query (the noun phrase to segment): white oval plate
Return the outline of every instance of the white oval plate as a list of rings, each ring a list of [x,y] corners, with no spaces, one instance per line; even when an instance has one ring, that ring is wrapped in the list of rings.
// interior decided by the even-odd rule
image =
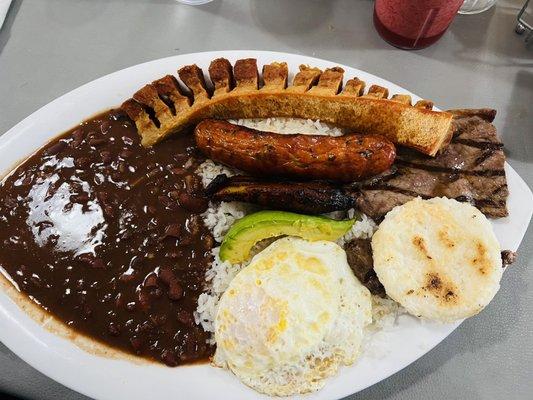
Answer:
[[[171,368],[149,363],[139,364],[124,360],[109,359],[89,354],[68,341],[45,330],[20,309],[5,293],[0,292],[0,340],[21,358],[40,371],[60,383],[88,396],[101,400],[134,399],[203,399],[226,398],[237,399],[266,398],[243,385],[231,373],[206,365],[199,365]],[[295,72],[301,63],[324,68],[334,66],[338,63],[292,54],[257,51],[225,51],[181,55],[149,62],[122,70],[93,81],[53,101],[28,117],[0,137],[0,172],[5,173],[17,162],[26,157],[52,138],[96,113],[120,104],[144,84],[167,74],[174,74],[180,66],[195,63],[206,70],[210,61],[218,57],[226,57],[232,62],[240,58],[255,57],[260,65],[274,61],[287,61],[290,71]],[[402,316],[393,328],[380,333],[354,366],[343,368],[337,376],[329,380],[323,390],[303,397],[310,399],[337,399],[354,393],[382,380],[405,367],[429,351],[451,333],[459,324],[445,325],[421,322],[413,317]],[[507,163],[506,170],[510,195],[508,201],[509,217],[492,222],[503,249],[517,250],[529,223],[533,209],[533,195],[525,183]],[[369,84],[377,84],[388,88],[393,93],[408,93],[417,101],[419,97],[394,84],[370,74],[347,66],[343,66],[347,77],[358,77]]]

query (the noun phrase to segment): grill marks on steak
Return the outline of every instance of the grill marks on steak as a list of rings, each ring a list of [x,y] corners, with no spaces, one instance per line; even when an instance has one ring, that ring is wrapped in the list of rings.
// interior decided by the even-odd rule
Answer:
[[[395,206],[403,204],[415,197],[427,198],[444,196],[458,200],[470,202],[487,216],[496,218],[507,216],[506,200],[508,192],[504,168],[505,157],[502,144],[497,136],[495,127],[490,123],[496,113],[492,110],[484,109],[480,110],[454,110],[453,128],[454,132],[452,141],[440,154],[432,158],[405,148],[399,148],[395,164],[396,171],[382,179],[363,183],[355,193],[357,207],[363,212],[375,219],[380,219]]]

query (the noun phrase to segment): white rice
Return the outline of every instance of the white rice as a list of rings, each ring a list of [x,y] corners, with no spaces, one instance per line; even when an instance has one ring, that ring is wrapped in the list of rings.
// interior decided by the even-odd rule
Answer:
[[[373,331],[390,328],[396,324],[398,316],[407,312],[406,310],[393,300],[389,298],[384,298],[374,295],[372,298],[372,324],[368,325],[366,330]]]
[[[360,220],[356,221],[352,227],[344,236],[337,240],[337,244],[342,247],[348,242],[356,238],[366,239],[370,239],[377,228],[377,226],[374,221],[364,214],[360,214]],[[347,211],[347,218],[354,218],[356,212],[353,208]]]
[[[220,248],[216,247],[212,251],[214,260],[206,275],[207,290],[199,296],[197,309],[194,315],[196,323],[202,326],[205,331],[214,333],[214,321],[219,300],[233,278],[248,263],[232,265],[228,262],[222,262],[219,257]],[[229,121],[252,128],[278,133],[301,133],[339,136],[343,134],[342,130],[318,121],[284,118],[269,118],[262,120],[252,119]],[[220,243],[231,226],[234,222],[257,209],[253,205],[237,202],[222,202],[218,204],[210,204],[208,210],[202,215],[204,222],[213,235],[216,241]],[[373,296],[373,323],[366,329],[369,334],[393,325],[402,311],[398,304],[391,300]],[[370,239],[377,228],[373,220],[361,213],[360,218],[353,226],[337,243],[342,247],[349,241],[355,238]],[[231,176],[238,174],[237,170],[216,163],[211,160],[207,160],[197,168],[197,172],[202,178],[203,185],[207,186],[218,174],[225,174]],[[331,213],[326,216],[336,219],[354,218],[356,211],[352,210]],[[266,241],[254,247],[252,253],[256,253],[263,249],[270,241]],[[209,342],[214,344],[213,334]]]
[[[198,307],[194,314],[195,322],[200,325],[207,332],[214,333],[214,321],[219,300],[231,281],[235,276],[245,265],[238,264],[233,265],[227,261],[224,262],[220,260],[219,255],[220,247],[212,248],[212,253],[214,260],[210,268],[206,274],[206,283],[209,285],[207,291],[201,294],[198,299]],[[214,337],[209,340],[214,344]]]
[[[342,136],[344,131],[329,124],[319,121],[320,120],[315,121],[308,119],[284,118],[269,118],[265,119],[248,119],[230,120],[230,122],[245,126],[251,128],[281,134],[294,134],[298,133],[303,134],[309,134],[331,136]]]
[[[237,220],[243,217],[254,210],[254,206],[246,203],[236,202],[222,202],[218,204],[210,203],[208,209],[202,214],[203,220],[206,226],[211,232],[217,242],[222,242],[225,235],[233,223]]]
[[[208,159],[200,165],[195,172],[202,178],[202,183],[205,188],[211,183],[211,181],[219,175],[224,174],[229,177],[233,176],[237,174],[237,170],[220,164],[216,163],[210,159]]]

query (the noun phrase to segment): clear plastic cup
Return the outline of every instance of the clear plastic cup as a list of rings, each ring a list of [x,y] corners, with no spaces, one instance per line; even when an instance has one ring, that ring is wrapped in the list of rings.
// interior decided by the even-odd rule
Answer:
[[[494,6],[497,0],[465,0],[462,6],[459,11],[460,14],[475,14],[480,13],[489,9]]]

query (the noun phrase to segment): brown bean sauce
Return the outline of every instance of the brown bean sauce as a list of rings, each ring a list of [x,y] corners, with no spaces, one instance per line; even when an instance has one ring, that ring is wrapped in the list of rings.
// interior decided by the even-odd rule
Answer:
[[[209,263],[213,240],[199,216],[207,207],[200,179],[194,172],[203,159],[195,147],[192,135],[185,133],[149,149],[142,147],[135,127],[120,110],[112,110],[91,119],[52,141],[15,169],[0,185],[0,265],[21,290],[35,302],[74,329],[111,346],[157,360],[171,366],[208,358],[214,349],[206,344],[208,334],[195,324],[193,314],[204,285],[204,274]]]

